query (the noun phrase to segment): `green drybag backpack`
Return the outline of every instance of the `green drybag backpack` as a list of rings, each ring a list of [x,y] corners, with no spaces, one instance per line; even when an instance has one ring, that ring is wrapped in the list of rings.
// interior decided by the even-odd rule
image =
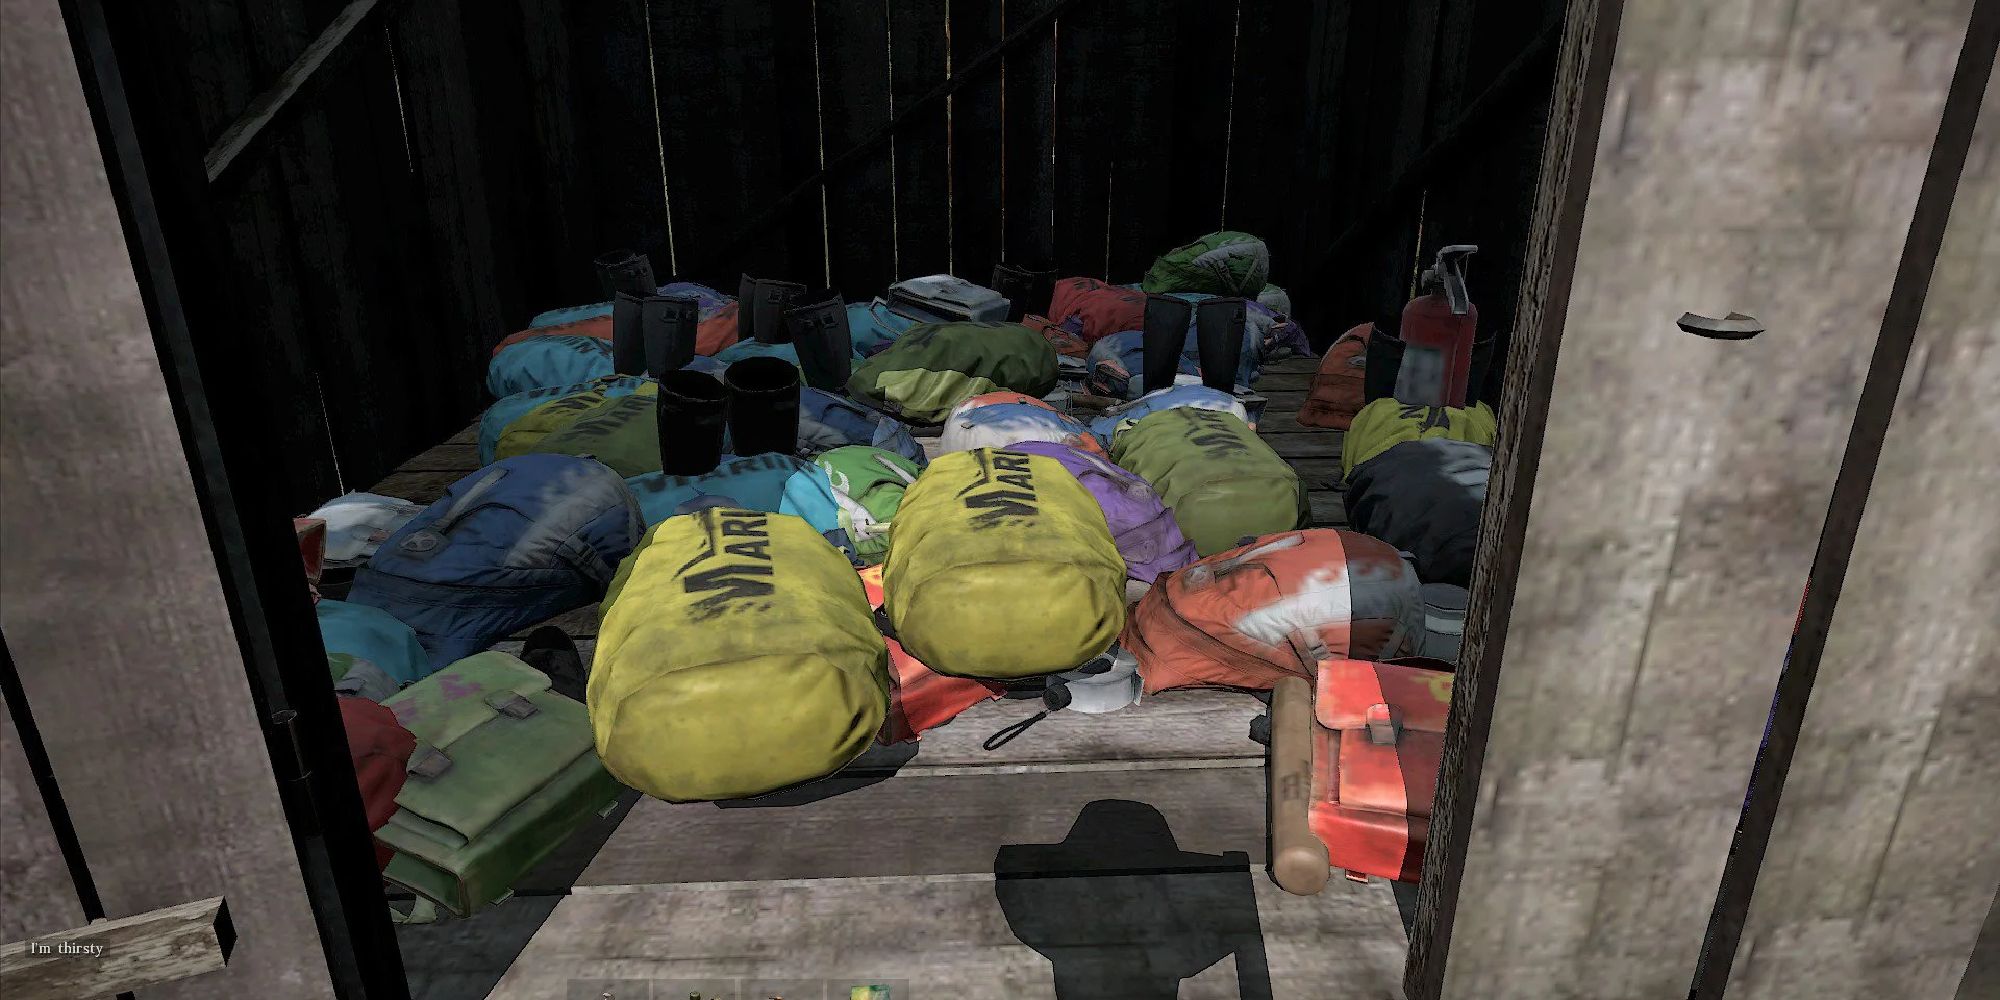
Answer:
[[[1116,436],[1112,445],[1112,461],[1151,483],[1171,510],[1182,531],[1203,558],[1237,547],[1244,538],[1297,529],[1311,523],[1307,495],[1293,468],[1232,413],[1186,406],[1153,412]]]
[[[595,754],[585,706],[551,691],[549,677],[508,654],[492,650],[457,661],[382,702],[418,740],[394,814],[375,836],[395,852],[384,877],[460,917],[509,894],[514,883],[584,824],[608,810],[623,791]]]
[[[1052,345],[1039,333],[1018,323],[970,322],[925,323],[907,330],[889,347],[858,365],[847,384],[848,395],[907,421],[933,424],[942,422],[959,403],[975,395],[1000,390],[1012,390],[1040,398],[1056,389],[1058,358]]]
[[[917,481],[923,467],[903,456],[883,449],[861,445],[850,445],[824,452],[813,461],[828,475],[839,510],[839,520],[863,565],[878,565],[887,555],[892,521],[909,486]]]
[[[1107,650],[1124,626],[1126,566],[1100,505],[1088,488],[1054,458],[983,448],[939,456],[906,492],[897,516],[883,575],[885,607],[896,637],[908,653],[940,675],[983,679],[1014,679],[1069,671]]]
[[[1368,403],[1356,413],[1343,437],[1341,463],[1344,480],[1351,480],[1358,467],[1399,444],[1419,440],[1446,439],[1493,447],[1497,433],[1497,416],[1484,401],[1462,408],[1404,403],[1393,398],[1381,398]]]
[[[890,685],[886,648],[859,577],[847,558],[806,521],[788,515],[715,507],[667,518],[653,528],[636,552],[622,563],[605,603],[586,697],[598,752],[613,775],[647,794],[668,801],[711,801],[759,795],[833,773],[868,748],[886,717]]]
[[[1221,296],[1258,297],[1267,284],[1270,262],[1269,250],[1262,240],[1248,233],[1224,231],[1207,235],[1192,243],[1176,248],[1157,258],[1148,271],[1141,287],[1149,293],[1198,293]]]
[[[591,457],[628,479],[661,470],[656,392],[651,394],[636,393],[608,398],[577,412],[574,417],[529,447],[528,451]]]
[[[604,388],[594,388],[540,404],[510,423],[501,432],[494,451],[496,460],[544,450],[538,446],[550,434],[565,428],[585,414],[604,404],[607,398]],[[647,382],[630,394],[652,402],[657,395],[657,383]]]

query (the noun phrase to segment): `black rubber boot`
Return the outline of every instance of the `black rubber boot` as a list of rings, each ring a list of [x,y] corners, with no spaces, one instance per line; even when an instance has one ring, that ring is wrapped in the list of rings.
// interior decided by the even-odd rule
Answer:
[[[1217,298],[1202,301],[1195,306],[1198,356],[1203,385],[1233,395],[1240,363],[1245,326],[1247,321],[1247,302],[1240,298]]]
[[[1145,307],[1142,346],[1143,355],[1142,376],[1142,391],[1149,393],[1174,384],[1185,345],[1194,304],[1186,300],[1158,294],[1148,294]]]
[[[599,256],[594,262],[606,301],[614,301],[617,294],[621,292],[642,296],[655,295],[657,290],[650,263],[646,256],[629,250],[619,250]]]
[[[1045,314],[1051,304],[1055,271],[1034,271],[1012,264],[1002,263],[995,265],[989,287],[1009,300],[1008,322],[1019,322],[1029,314]]]
[[[519,657],[523,662],[548,676],[551,681],[550,689],[557,694],[579,702],[586,701],[587,669],[575,642],[557,626],[545,625],[530,633],[524,642]]]
[[[662,471],[666,476],[695,476],[713,471],[719,463],[722,453],[728,396],[724,384],[711,375],[691,370],[676,370],[658,376],[657,412]]]
[[[772,279],[755,279],[751,307],[753,327],[750,338],[762,343],[777,344],[789,342],[789,335],[785,321],[787,313],[794,305],[804,302],[807,290],[803,285]],[[739,305],[739,317],[743,314]]]
[[[737,293],[738,315],[738,341],[747,342],[755,339],[754,312],[753,308],[758,281],[745,273],[740,278]]]
[[[779,357],[751,357],[732,363],[723,375],[728,397],[727,422],[733,453],[739,457],[770,453],[792,455],[798,442],[800,381],[798,368]]]
[[[808,386],[836,394],[843,394],[851,372],[852,346],[844,301],[837,292],[822,290],[807,295],[786,314],[787,333],[795,348]]]
[[[655,295],[642,300],[643,338],[646,371],[656,379],[686,366],[695,356],[699,321],[699,305],[696,299]]]
[[[639,375],[646,371],[645,334],[643,316],[646,299],[655,297],[650,292],[640,296],[623,290],[613,294],[612,337],[614,372],[621,375]]]

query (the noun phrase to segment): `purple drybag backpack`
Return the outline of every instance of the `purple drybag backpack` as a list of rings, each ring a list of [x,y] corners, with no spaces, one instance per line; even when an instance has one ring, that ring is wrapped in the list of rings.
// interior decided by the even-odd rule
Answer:
[[[1159,495],[1144,480],[1102,458],[1067,445],[1041,441],[1026,441],[1009,445],[1006,450],[1051,458],[1059,462],[1089,490],[1104,512],[1116,544],[1127,565],[1128,577],[1150,585],[1160,576],[1196,561],[1195,547],[1184,536]]]

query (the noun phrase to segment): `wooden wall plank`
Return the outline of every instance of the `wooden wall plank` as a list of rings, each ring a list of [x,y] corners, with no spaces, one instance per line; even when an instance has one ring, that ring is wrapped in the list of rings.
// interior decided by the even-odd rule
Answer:
[[[951,97],[950,139],[952,150],[952,217],[954,273],[976,282],[988,281],[994,265],[1002,260],[1003,173],[1004,169],[1002,81],[1005,69],[998,67]],[[951,6],[949,25],[952,67],[956,70],[996,45],[1002,37],[1003,0],[957,0]]]
[[[1422,240],[1416,258],[1421,267],[1433,258],[1438,247],[1453,243],[1472,243],[1482,248],[1471,260],[1467,286],[1479,310],[1480,335],[1495,337],[1494,357],[1504,358],[1514,326],[1535,186],[1548,120],[1548,95],[1554,72],[1552,59],[1521,91],[1522,95],[1495,112],[1501,118],[1473,156],[1464,157],[1436,178],[1424,192]],[[1496,5],[1465,0],[1447,0],[1443,8],[1432,111],[1425,142],[1440,139],[1440,129],[1458,117],[1536,37],[1543,26],[1562,14],[1562,0],[1543,0],[1502,10]],[[1504,379],[1505,364],[1495,363],[1489,368],[1483,398],[1496,400]]]
[[[1520,336],[1513,358],[1475,584],[1474,611],[1440,777],[1408,982],[1410,997],[1654,997],[1687,991],[1770,699],[1896,267],[1881,247],[1900,245],[1933,139],[1945,81],[1918,52],[1955,51],[1969,4],[1896,3],[1889,18],[1846,2],[1722,19],[1708,5],[1630,0],[1622,8],[1573,2],[1558,72],[1558,121],[1542,174]],[[1745,344],[1709,341],[1676,331],[1673,319],[1688,310],[1740,310],[1765,320],[1771,332]]]
[[[296,250],[303,323],[290,332],[314,360],[317,378],[302,403],[323,410],[344,485],[372,482],[462,414],[418,413],[417,406],[454,400],[466,408],[477,404],[461,376],[454,394],[452,372],[412,364],[411,341],[431,338],[420,289],[408,284],[409,273],[394,265],[407,217],[390,214],[399,195],[411,199],[409,169],[377,144],[372,124],[398,114],[397,105],[370,102],[388,95],[379,87],[352,85],[327,88],[270,140],[289,225],[283,236]],[[268,80],[280,74],[345,5],[331,0],[295,2],[247,5],[241,9],[251,79]],[[385,60],[367,58],[386,46],[386,35],[372,34],[350,43],[364,50],[347,72],[384,72]]]
[[[1295,216],[1284,234],[1282,254],[1273,260],[1272,281],[1292,291],[1293,314],[1302,323],[1315,350],[1322,351],[1354,321],[1329,308],[1329,287],[1305,275],[1344,222],[1344,200],[1351,196],[1349,179],[1359,164],[1353,159],[1359,139],[1349,130],[1348,88],[1342,84],[1351,53],[1365,49],[1366,42],[1352,37],[1357,5],[1348,0],[1317,0],[1314,4],[1306,61],[1300,68],[1306,103],[1306,124],[1296,148]]]
[[[941,104],[907,119],[893,140],[896,217],[895,274],[898,279],[950,272],[952,265],[951,167],[947,109]],[[947,79],[946,65],[949,50],[946,29],[947,5],[931,0],[887,0],[892,108],[903,109]],[[980,274],[971,280],[982,281],[988,276]]]
[[[244,168],[234,187],[217,195],[211,217],[222,236],[217,250],[228,257],[220,266],[236,309],[237,325],[204,331],[232,357],[229,381],[264,420],[280,446],[268,458],[272,483],[291,505],[305,511],[338,492],[341,479],[326,415],[318,403],[318,364],[307,332],[313,324],[295,290],[303,283],[302,269],[290,236],[293,225],[285,210],[283,177],[271,158]],[[257,85],[240,59],[248,44],[239,12],[221,7],[190,8],[181,18],[171,9],[160,7],[129,12],[151,45],[142,58],[164,58],[169,50],[177,55],[171,73],[146,71],[146,88],[192,115],[180,127],[195,129],[206,147],[255,96]]]
[[[762,202],[746,211],[745,218],[753,217],[821,169],[821,109],[824,102],[819,85],[813,8],[805,3],[775,3],[770,40],[770,68],[777,106],[778,143],[770,153],[778,158],[778,185]],[[805,197],[794,203],[773,229],[773,237],[784,246],[789,279],[814,287],[825,286],[830,275],[827,257],[830,248],[822,206],[817,198]],[[734,285],[724,291],[735,295]]]
[[[1241,1],[1221,4],[1212,0],[1181,0],[1172,7],[1174,27],[1170,91],[1159,99],[1169,101],[1169,137],[1163,145],[1157,137],[1147,145],[1149,155],[1166,158],[1170,174],[1164,209],[1170,223],[1161,246],[1151,248],[1155,256],[1220,228],[1223,215],[1224,180],[1232,125],[1230,110]]]
[[[1251,233],[1265,239],[1272,250],[1274,279],[1283,285],[1282,268],[1297,255],[1287,237],[1298,214],[1299,193],[1296,183],[1298,137],[1308,131],[1308,102],[1303,69],[1312,50],[1314,5],[1284,0],[1242,0],[1241,21],[1236,49],[1232,121],[1223,228]]]
[[[1056,266],[1053,220],[1055,189],[1054,157],[1055,126],[1056,48],[1062,22],[1057,19],[1048,39],[1029,39],[1005,58],[1005,260],[1023,266],[1037,269]],[[1053,8],[1056,0],[1006,0],[1005,27],[1008,32]]]
[[[789,232],[779,228],[756,238],[732,260],[714,255],[734,238],[744,221],[778,199],[786,190],[787,155],[780,81],[773,65],[777,52],[777,15],[772,4],[701,0],[649,5],[654,64],[663,135],[679,143],[667,156],[668,189],[674,194],[674,229],[679,267],[685,276],[733,293],[740,275],[809,280],[821,270],[815,261],[801,262],[811,270],[803,274],[795,271]]]
[[[1858,527],[1829,625],[1819,626],[1809,608],[1788,674],[1803,672],[1810,687],[1802,730],[1774,722],[1772,743],[1787,742],[1792,750],[1726,994],[1752,1000],[1807,995],[1834,1000],[1891,995],[1918,1000],[1949,1000],[1956,992],[2000,877],[2000,728],[2000,619],[1989,596],[2000,592],[2000,519],[1992,515],[2000,487],[2000,413],[1990,395],[2000,376],[2000,84],[1997,74],[1988,86],[1902,377],[1890,405],[1871,484],[1858,481],[1846,502],[1859,506]],[[1827,628],[1815,675],[1809,669],[1811,639],[1802,633]],[[1997,23],[1989,23],[1986,58],[1990,68]]]
[[[1386,9],[1373,44],[1380,59],[1372,66],[1371,108],[1363,126],[1371,140],[1364,198],[1386,189],[1410,164],[1432,136],[1435,107],[1431,95],[1442,0],[1418,0]],[[1356,255],[1343,270],[1343,283],[1356,317],[1397,317],[1410,297],[1416,272],[1419,230],[1426,221],[1421,199],[1411,199],[1367,241],[1367,251]]]
[[[891,93],[887,56],[890,38],[885,4],[815,0],[824,141],[830,157],[846,150],[890,120]],[[895,203],[889,147],[884,145],[861,164],[828,181],[825,193],[831,284],[853,302],[882,294],[894,280]]]
[[[602,295],[589,261],[598,254],[624,248],[647,254],[662,282],[683,266],[668,210],[672,192],[661,161],[707,155],[699,134],[660,129],[664,93],[654,87],[662,50],[676,43],[676,36],[658,34],[648,8],[674,5],[649,4],[646,0],[592,0],[586,3],[559,2],[567,29],[569,117],[576,144],[574,159],[586,182],[578,186],[583,203],[572,210],[586,218],[578,223],[587,252],[572,265],[588,277],[588,293],[573,302],[598,301]]]
[[[517,271],[510,252],[517,247],[509,234],[499,231],[479,136],[480,104],[463,30],[470,9],[460,0],[407,5],[398,12],[393,28],[405,115],[424,204],[430,250],[446,262],[436,294],[442,303],[433,334],[451,346],[446,356],[483,370],[490,347],[528,317],[525,298],[498,286]]]
[[[1061,19],[1056,71],[1055,260],[1059,272],[1122,282],[1138,280],[1153,257],[1173,245],[1166,242],[1187,226],[1172,217],[1176,206],[1168,201],[1176,156],[1220,153],[1223,143],[1214,136],[1182,152],[1167,144],[1173,135],[1172,110],[1175,18],[1140,0],[1094,0]]]
[[[113,918],[220,894],[238,903],[239,950],[228,971],[148,992],[148,997],[279,996],[315,1000],[334,996],[327,963],[209,543],[148,314],[161,288],[143,298],[133,255],[158,248],[129,241],[111,186],[129,179],[130,132],[107,165],[79,77],[105,98],[103,10],[87,3],[60,9],[55,0],[3,0],[0,39],[0,146],[0,236],[10,249],[0,297],[0,512],[0,622],[107,915]],[[201,177],[200,144],[183,105],[180,156],[147,168]],[[130,83],[183,98],[185,77],[136,75]],[[80,68],[66,29],[65,12],[94,47]],[[188,60],[164,31],[143,36],[147,44]],[[142,53],[128,46],[119,49],[121,70],[143,71]],[[133,681],[160,671],[173,677],[167,690]],[[76,406],[78,386],[91,386],[91,405]]]

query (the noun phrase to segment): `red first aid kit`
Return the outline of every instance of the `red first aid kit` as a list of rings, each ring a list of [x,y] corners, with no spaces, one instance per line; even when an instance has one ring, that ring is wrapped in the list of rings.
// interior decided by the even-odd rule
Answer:
[[[888,712],[877,739],[884,745],[916,741],[921,733],[942,726],[976,704],[1003,696],[1006,689],[1000,685],[974,679],[947,677],[936,673],[905,651],[897,640],[884,637],[889,653],[891,688]],[[884,601],[881,564],[860,569],[860,573],[870,605],[879,611]]]
[[[1428,657],[1407,657],[1378,662],[1347,659],[1321,659],[1314,679],[1313,784],[1308,822],[1312,832],[1327,846],[1329,865],[1358,881],[1374,875],[1411,883],[1419,880],[1454,675],[1450,663]]]

